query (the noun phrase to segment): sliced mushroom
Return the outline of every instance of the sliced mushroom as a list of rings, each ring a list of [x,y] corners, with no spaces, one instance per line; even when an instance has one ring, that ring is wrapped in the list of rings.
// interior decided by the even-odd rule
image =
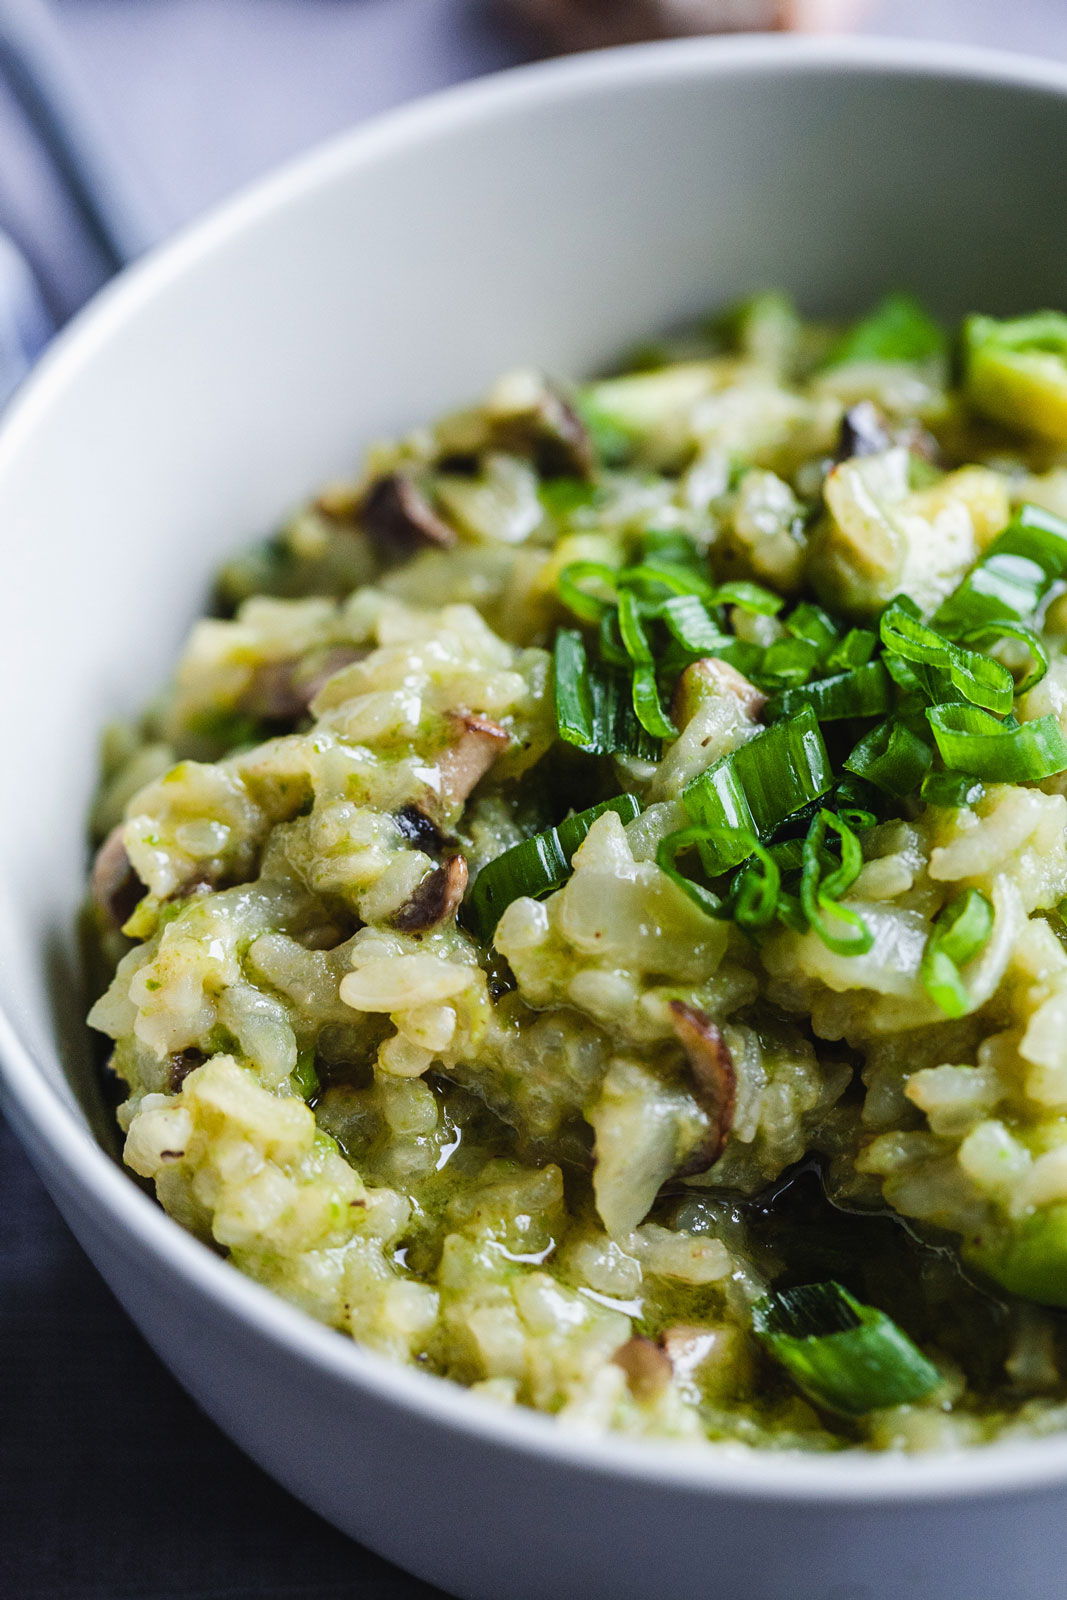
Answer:
[[[440,855],[450,841],[425,812],[415,805],[408,805],[401,808],[394,816],[394,820],[400,833],[425,853],[433,855]]]
[[[672,1363],[665,1351],[655,1342],[645,1337],[634,1336],[621,1346],[611,1357],[612,1362],[624,1371],[632,1394],[639,1400],[651,1400],[666,1387],[673,1375]]]
[[[864,399],[849,407],[843,416],[835,459],[839,461],[852,458],[878,454],[890,448],[892,442],[882,414],[872,401]]]
[[[883,453],[894,446],[902,446],[914,455],[936,465],[940,459],[940,448],[935,437],[918,422],[909,420],[898,424],[890,424],[876,405],[871,400],[861,400],[847,410],[843,418],[835,458],[836,462]]]
[[[144,894],[145,889],[134,871],[124,845],[124,824],[118,824],[110,832],[94,858],[90,882],[92,900],[104,914],[113,928],[121,928],[131,915]]]
[[[438,514],[411,472],[401,470],[378,479],[365,494],[360,511],[361,524],[381,554],[390,560],[402,560],[427,547],[450,548],[457,542],[456,532]]]
[[[470,713],[451,713],[449,718],[455,731],[455,737],[438,758],[440,781],[440,800],[447,806],[463,803],[476,785],[510,743],[510,735],[500,724],[486,717]]]
[[[264,664],[256,670],[251,684],[239,702],[241,710],[270,722],[296,723],[307,713],[312,701],[329,678],[347,666],[364,657],[369,652],[350,646],[338,646],[331,649],[315,664],[309,662],[306,657],[294,657]]]
[[[468,870],[465,858],[458,854],[451,857],[429,873],[418,885],[411,896],[393,917],[393,925],[401,931],[412,933],[426,931],[453,917],[461,902],[468,880]]]
[[[677,727],[683,728],[690,720],[696,708],[710,693],[731,694],[736,698],[748,716],[756,720],[769,698],[730,664],[718,658],[710,657],[691,662],[682,673],[675,688],[671,704],[671,715]]]
[[[670,1004],[672,1026],[688,1060],[696,1100],[709,1119],[709,1131],[706,1138],[674,1176],[691,1176],[707,1171],[721,1156],[734,1121],[737,1088],[736,1073],[731,1054],[718,1027],[699,1009],[683,1001],[673,1000]]]
[[[490,396],[488,408],[494,442],[501,448],[515,454],[531,456],[541,475],[589,477],[594,467],[594,450],[588,430],[576,410],[562,392],[540,373],[520,370],[505,377]]]
[[[190,1073],[205,1063],[207,1057],[199,1048],[191,1047],[171,1055],[168,1071],[168,1088],[171,1093],[177,1093]]]

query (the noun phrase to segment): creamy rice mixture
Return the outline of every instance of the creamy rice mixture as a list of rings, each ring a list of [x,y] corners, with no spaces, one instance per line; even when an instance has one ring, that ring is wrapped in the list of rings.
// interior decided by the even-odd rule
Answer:
[[[211,613],[193,626],[172,680],[141,719],[107,730],[88,923],[97,998],[90,1024],[108,1039],[127,1163],[171,1215],[260,1282],[372,1350],[584,1428],[781,1448],[931,1448],[1067,1426],[1067,598],[1067,320],[1053,312],[944,330],[902,294],[847,327],[802,322],[786,298],[767,293],[683,338],[638,351],[617,376],[573,386],[530,370],[505,375],[480,406],[371,451],[359,480],[330,486],[275,536],[222,569]]]

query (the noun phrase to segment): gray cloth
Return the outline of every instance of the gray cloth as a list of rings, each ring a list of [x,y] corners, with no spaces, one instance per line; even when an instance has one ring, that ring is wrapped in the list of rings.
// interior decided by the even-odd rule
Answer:
[[[128,1322],[73,1243],[10,1134],[0,1127],[0,1595],[16,1600],[336,1600],[357,1593],[366,1600],[428,1600],[432,1593],[336,1534],[252,1467],[185,1398]],[[475,3],[461,0],[59,0],[58,9],[84,73],[175,226],[240,184],[317,140],[400,100],[520,59],[521,50]],[[102,270],[9,99],[0,91],[0,220],[28,250],[56,315],[68,315],[101,280]],[[997,44],[1067,57],[1067,5],[1055,0],[880,0],[867,13],[866,30]]]

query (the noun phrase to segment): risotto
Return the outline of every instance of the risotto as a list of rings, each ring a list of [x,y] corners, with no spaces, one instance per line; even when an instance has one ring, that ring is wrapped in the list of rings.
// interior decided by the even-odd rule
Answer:
[[[370,1349],[580,1428],[780,1449],[931,1448],[1067,1427],[1067,315],[969,319],[951,335],[901,293],[847,327],[803,322],[785,297],[765,293],[687,336],[638,351],[617,375],[573,386],[531,370],[506,374],[479,406],[372,451],[358,480],[331,485],[275,536],[222,569],[210,614],[193,626],[172,680],[139,720],[106,731],[89,914],[95,1029],[107,1036],[127,1162],[173,1217],[258,1281]]]

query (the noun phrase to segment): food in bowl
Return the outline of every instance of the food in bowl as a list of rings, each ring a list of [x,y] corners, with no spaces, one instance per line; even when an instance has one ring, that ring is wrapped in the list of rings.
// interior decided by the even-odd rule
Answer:
[[[480,406],[372,451],[358,482],[331,486],[274,537],[222,569],[213,613],[194,626],[171,683],[137,723],[107,732],[89,920],[100,989],[90,1023],[109,1039],[127,1162],[176,1219],[297,1306],[388,1356],[587,1428],[781,1448],[930,1448],[1067,1425],[1067,923],[1067,317],[968,318],[956,346],[912,298],[896,293],[849,327],[803,322],[785,297],[765,293],[686,337],[644,348],[615,376],[569,388],[530,370],[503,377]]]

